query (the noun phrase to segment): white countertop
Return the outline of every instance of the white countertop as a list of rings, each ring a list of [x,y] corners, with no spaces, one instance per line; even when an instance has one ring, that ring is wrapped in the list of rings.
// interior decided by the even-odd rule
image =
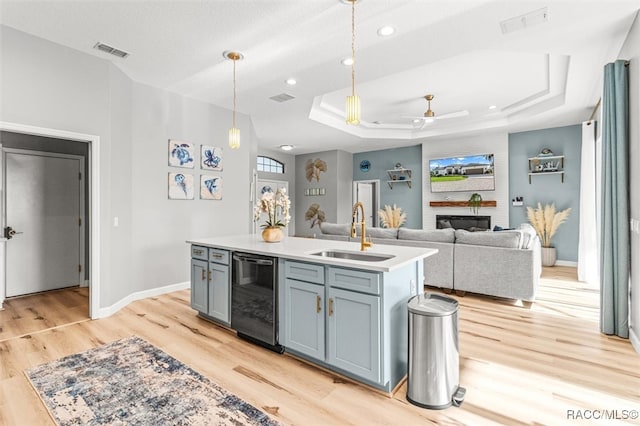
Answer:
[[[388,272],[415,261],[436,254],[437,250],[428,248],[375,244],[363,253],[372,255],[379,254],[393,255],[393,258],[380,261],[364,261],[318,256],[311,254],[316,252],[332,250],[360,252],[360,243],[308,238],[292,237],[284,237],[282,241],[275,243],[268,243],[262,240],[260,234],[247,234],[240,235],[206,238],[187,240],[187,243],[236,251],[240,251],[282,258],[367,270],[383,272]]]

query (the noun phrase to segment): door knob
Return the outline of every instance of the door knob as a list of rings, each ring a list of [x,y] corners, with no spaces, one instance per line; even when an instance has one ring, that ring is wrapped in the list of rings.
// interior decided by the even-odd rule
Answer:
[[[9,226],[4,228],[4,237],[7,239],[12,239],[13,236],[17,234],[21,234],[24,232],[19,232],[12,229],[13,228]]]

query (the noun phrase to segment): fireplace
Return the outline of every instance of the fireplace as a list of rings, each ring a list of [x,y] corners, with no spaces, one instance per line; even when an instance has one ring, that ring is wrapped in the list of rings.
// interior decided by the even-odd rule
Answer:
[[[483,231],[491,229],[491,216],[459,215],[436,215],[436,228],[441,229],[446,228],[463,229],[471,231]]]

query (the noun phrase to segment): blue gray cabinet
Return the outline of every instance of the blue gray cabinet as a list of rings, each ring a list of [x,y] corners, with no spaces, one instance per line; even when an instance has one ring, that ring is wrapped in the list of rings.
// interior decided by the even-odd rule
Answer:
[[[285,304],[284,308],[286,312],[284,327],[284,336],[281,342],[285,347],[323,361],[325,357],[325,342],[324,285],[285,278],[284,296]]]
[[[329,304],[327,337],[328,343],[327,362],[334,366],[376,383],[380,383],[381,379],[380,372],[381,347],[380,340],[380,297],[337,288],[329,287],[327,291]]]
[[[191,306],[207,319],[212,319],[230,325],[230,274],[229,263],[230,255],[229,251],[212,248],[208,248],[194,245],[191,249]]]

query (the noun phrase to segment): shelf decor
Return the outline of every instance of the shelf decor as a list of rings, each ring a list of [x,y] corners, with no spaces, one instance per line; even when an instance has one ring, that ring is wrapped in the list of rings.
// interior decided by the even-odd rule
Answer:
[[[411,182],[412,170],[410,169],[402,168],[401,166],[390,170],[387,170],[387,172],[389,179],[387,182],[390,188],[393,189],[393,184],[398,183],[406,183],[410,189],[411,187]],[[395,166],[399,166],[399,162],[398,164]]]
[[[528,165],[529,171],[528,176],[529,180],[529,184],[531,184],[531,177],[533,176],[545,174],[559,174],[561,177],[561,182],[564,183],[564,155],[554,155],[549,149],[545,149],[537,156],[528,158]]]

